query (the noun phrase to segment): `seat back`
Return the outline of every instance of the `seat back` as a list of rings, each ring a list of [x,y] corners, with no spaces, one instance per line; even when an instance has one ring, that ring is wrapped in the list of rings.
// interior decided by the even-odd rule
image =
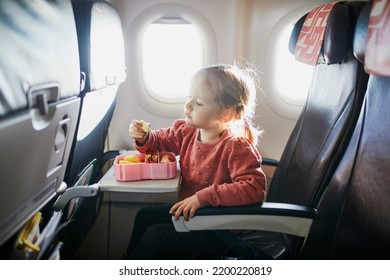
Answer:
[[[1,186],[0,191],[0,245],[9,239],[30,218],[51,199],[62,185],[77,122],[80,103],[78,96],[80,89],[80,72],[76,30],[72,8],[70,1],[47,1],[43,0],[31,1],[25,0],[21,1],[3,0],[0,4],[0,27],[1,41],[0,64],[0,152],[1,156],[0,167]]]
[[[299,62],[313,65],[312,79],[305,105],[297,122],[291,134],[278,164],[271,182],[266,200],[270,202],[279,202],[297,204],[311,207],[315,207],[340,160],[340,157],[344,152],[355,127],[365,93],[368,77],[364,70],[363,64],[353,56],[353,37],[357,18],[365,2],[338,2],[317,7],[297,21],[290,36],[289,49]],[[301,238],[264,232],[249,232],[245,239],[274,258],[286,257],[300,246]],[[273,242],[264,242],[265,239],[273,240]]]
[[[105,1],[72,1],[78,36],[81,70],[85,75],[85,86],[80,95],[81,101],[80,116],[64,181],[70,186],[74,185],[80,173],[92,162],[95,166],[88,184],[96,183],[101,179],[104,162],[105,145],[109,126],[115,107],[119,85],[126,79],[126,73],[124,49],[124,42],[121,22],[118,14],[111,4]],[[81,198],[69,205],[64,211],[66,215],[72,221],[61,233],[61,239],[64,243],[60,257],[67,259],[72,258],[78,248],[93,225],[99,213],[102,198],[102,194],[98,193],[94,198]]]
[[[369,2],[361,14],[357,27],[355,41],[355,52],[359,58],[365,61],[365,68],[370,75],[363,107],[349,146],[341,161],[320,202],[317,209],[317,214],[301,254],[301,258],[338,259],[389,259],[390,237],[390,178],[389,174],[390,166],[390,105],[390,53],[389,49],[390,1],[374,1],[373,8]]]
[[[120,18],[116,11],[107,1],[72,1],[73,5],[78,36],[81,70],[85,75],[85,86],[80,95],[81,99],[80,118],[71,155],[66,174],[65,179],[70,186],[77,180],[77,175],[95,158],[97,167],[91,181],[97,182],[101,176],[100,168],[102,163],[108,129],[114,111],[119,85],[126,79],[126,73],[123,36]]]
[[[309,206],[316,205],[321,194],[335,168],[350,138],[357,119],[365,92],[368,76],[364,71],[363,66],[354,56],[352,46],[354,29],[357,18],[364,2],[339,2],[318,7],[308,14],[302,17],[296,24],[291,35],[289,45],[290,50],[300,62],[314,65],[312,80],[305,105],[293,131],[290,136],[274,174],[266,201],[293,203]],[[313,38],[320,38],[323,31],[323,40],[313,40]],[[321,23],[321,27],[314,25]]]

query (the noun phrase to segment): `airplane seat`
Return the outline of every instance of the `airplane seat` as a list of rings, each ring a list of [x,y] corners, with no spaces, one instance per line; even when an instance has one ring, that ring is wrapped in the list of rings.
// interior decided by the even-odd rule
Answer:
[[[314,65],[311,83],[305,105],[299,118],[289,138],[274,174],[267,197],[267,202],[275,202],[292,203],[312,207],[316,206],[343,154],[350,139],[358,117],[365,93],[368,77],[361,62],[353,55],[353,41],[356,22],[365,2],[358,1],[346,3],[340,2],[322,6],[324,10],[311,13],[318,18],[322,18],[321,13],[326,16],[326,8],[331,7],[328,17],[322,45],[317,58],[310,55],[310,48],[315,47],[307,30],[313,35],[318,31],[313,30],[310,25],[306,26],[306,22],[311,22],[307,14],[300,19],[294,27],[289,42],[289,49],[299,62]],[[283,236],[283,246],[291,246],[291,239],[296,238]],[[271,251],[271,256],[280,257],[279,248],[279,242],[275,253]]]
[[[242,207],[249,224],[238,222],[231,224],[220,216],[227,209],[223,207],[215,209],[218,213],[218,223],[209,217],[211,209],[198,209],[196,217],[188,222],[181,220],[174,222],[177,230],[216,229],[225,229],[229,226],[239,229],[248,229],[240,237],[244,244],[248,242],[272,258],[290,258],[301,245],[303,238],[307,233],[301,232],[305,225],[292,229],[287,219],[294,219],[297,212],[304,215],[299,221],[305,223],[310,220],[311,215],[340,160],[348,144],[357,120],[364,97],[368,78],[362,63],[355,58],[353,52],[353,40],[356,21],[365,1],[356,2],[338,2],[317,7],[297,21],[290,36],[289,48],[298,61],[313,65],[312,80],[304,108],[289,138],[285,149],[277,166],[267,194],[266,203],[256,206]],[[271,223],[261,220],[256,220],[255,215],[249,214],[252,208],[260,208],[254,211],[280,212],[285,213],[284,204],[295,205],[289,214],[280,221],[287,229],[280,230],[273,223],[273,219],[267,217]],[[233,215],[234,210],[240,211],[241,207],[233,207],[228,210]],[[203,212],[207,212],[204,218],[211,222],[202,221]]]
[[[1,258],[11,258],[14,253],[15,240],[29,220],[49,202],[58,193],[62,192],[66,187],[63,180],[77,123],[80,104],[78,96],[80,89],[80,71],[76,29],[71,1],[23,0],[19,1],[3,0],[0,3],[0,28],[1,40],[0,63],[0,144],[1,153],[0,170],[1,185],[0,192],[0,246]],[[47,221],[46,217],[42,222],[43,226]]]
[[[283,202],[312,205],[316,205],[318,201],[317,193],[321,194],[338,162],[350,138],[358,116],[365,93],[368,77],[364,70],[363,64],[354,57],[353,50],[353,39],[357,18],[365,2],[339,2],[319,7],[301,18],[294,27],[289,42],[289,49],[299,62],[314,65],[312,79],[305,105],[299,118],[289,138],[278,165],[268,193],[267,201]],[[315,41],[309,36],[317,36],[319,31],[311,24],[314,20],[323,20],[328,12],[328,17],[322,41]],[[313,57],[311,50],[319,47],[317,55]]]
[[[327,188],[317,208],[317,214],[305,244],[302,250],[302,258],[337,259],[390,259],[390,235],[390,178],[389,174],[390,166],[390,113],[388,109],[390,105],[390,52],[389,47],[390,1],[370,1],[359,18],[355,40],[355,54],[364,62],[366,71],[370,74],[366,95],[360,117],[349,146],[341,162]]]
[[[81,72],[85,74],[85,85],[80,95],[81,101],[80,116],[64,181],[71,187],[79,180],[80,176],[89,165],[93,164],[93,170],[85,184],[90,185],[98,182],[102,176],[102,169],[105,162],[105,147],[108,130],[116,104],[118,89],[120,85],[126,79],[126,73],[124,49],[124,42],[121,21],[117,12],[112,5],[105,1],[72,1],[78,36]],[[91,198],[78,198],[66,207],[67,217],[71,222],[61,231],[61,238],[64,244],[61,254],[61,258],[71,258],[89,231],[98,216],[102,199],[102,192]]]

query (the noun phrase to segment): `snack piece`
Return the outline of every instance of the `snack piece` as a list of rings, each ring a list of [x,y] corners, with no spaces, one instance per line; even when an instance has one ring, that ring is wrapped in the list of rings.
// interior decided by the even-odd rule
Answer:
[[[173,161],[169,155],[165,155],[161,158],[160,163],[169,163],[174,161],[174,159]]]
[[[145,163],[152,163],[152,155],[150,153],[146,153],[148,154],[145,154]]]
[[[130,162],[131,163],[140,163],[141,161],[141,159],[136,155],[128,155],[124,157],[123,160],[126,161]]]
[[[131,162],[124,160],[119,160],[119,162],[117,163],[122,164],[133,164],[133,162]]]
[[[139,121],[139,123],[140,124],[143,131],[147,133],[151,131],[149,124],[147,123],[143,120]]]
[[[152,154],[152,162],[154,163],[158,163],[158,157],[159,157],[157,153],[153,153],[155,154]]]

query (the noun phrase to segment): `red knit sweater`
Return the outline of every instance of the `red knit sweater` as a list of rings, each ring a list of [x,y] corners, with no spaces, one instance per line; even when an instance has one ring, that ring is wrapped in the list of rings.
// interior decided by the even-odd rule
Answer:
[[[197,140],[199,131],[198,129],[188,125],[184,120],[176,120],[171,128],[166,128],[150,132],[148,141],[142,146],[135,145],[139,152],[144,153],[147,151],[170,151],[180,156],[180,165],[182,177],[182,181],[179,190],[179,199],[181,200],[191,196],[196,193],[202,206],[210,205],[215,206],[221,205],[226,206],[241,205],[255,203],[263,201],[266,182],[266,178],[264,173],[261,168],[261,158],[257,150],[249,141],[242,137],[235,136],[226,131],[222,135],[218,140],[212,143],[203,143]]]

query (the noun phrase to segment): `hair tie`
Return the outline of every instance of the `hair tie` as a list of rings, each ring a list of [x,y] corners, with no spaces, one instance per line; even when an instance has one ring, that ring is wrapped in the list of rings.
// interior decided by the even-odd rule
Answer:
[[[246,117],[243,119],[243,123],[245,128],[249,128],[250,126],[250,122]]]

